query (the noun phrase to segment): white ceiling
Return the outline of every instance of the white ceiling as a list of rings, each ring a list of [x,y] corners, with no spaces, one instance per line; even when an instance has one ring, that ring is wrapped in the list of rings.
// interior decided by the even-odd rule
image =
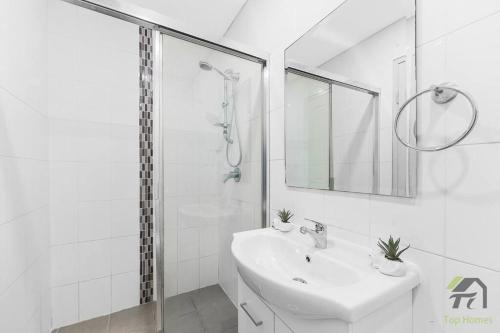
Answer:
[[[93,2],[131,14],[135,14],[140,13],[142,18],[144,16],[171,28],[214,41],[217,41],[221,39],[247,0],[93,0]]]
[[[345,2],[320,23],[308,32],[290,47],[287,49],[286,54],[287,61],[292,61],[301,63],[310,67],[317,67],[323,64],[332,58],[364,40],[375,33],[404,17],[410,17],[414,15],[414,0],[350,0]]]
[[[199,31],[212,40],[217,40],[222,37],[247,0],[152,0],[126,0],[136,5],[152,10],[181,22],[186,25],[191,27],[192,30]]]

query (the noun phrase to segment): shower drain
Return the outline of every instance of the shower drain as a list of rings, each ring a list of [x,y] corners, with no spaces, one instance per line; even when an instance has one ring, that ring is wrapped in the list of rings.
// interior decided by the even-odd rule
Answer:
[[[295,277],[294,279],[293,277],[293,280],[304,284],[307,284],[307,281],[299,277]]]

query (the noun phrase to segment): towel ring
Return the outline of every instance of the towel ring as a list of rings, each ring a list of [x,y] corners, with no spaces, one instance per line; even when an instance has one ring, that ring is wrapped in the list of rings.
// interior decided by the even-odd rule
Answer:
[[[397,114],[394,121],[394,132],[397,139],[405,146],[416,151],[433,152],[440,151],[451,147],[457,144],[467,137],[474,127],[476,123],[478,114],[478,110],[474,101],[470,95],[460,89],[449,86],[442,85],[438,86],[433,86],[416,94],[410,98],[402,105]],[[468,100],[473,112],[472,117],[466,130],[459,135],[456,139],[444,145],[431,147],[423,147],[413,146],[401,138],[398,133],[398,124],[402,113],[408,104],[418,97],[429,92],[433,93],[431,97],[434,102],[438,104],[445,104],[454,99],[459,93]]]

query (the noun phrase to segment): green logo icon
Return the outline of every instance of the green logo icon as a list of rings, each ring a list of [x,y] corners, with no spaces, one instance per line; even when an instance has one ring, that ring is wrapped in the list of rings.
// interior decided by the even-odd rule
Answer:
[[[464,305],[468,309],[474,309],[473,305],[475,305],[474,302],[478,297],[478,292],[468,292],[469,288],[474,285],[480,286],[481,291],[480,295],[482,299],[482,308],[485,309],[487,308],[487,286],[478,278],[464,278],[460,276],[455,276],[450,282],[447,287],[448,290],[450,290],[451,294],[449,298],[453,300],[452,308],[457,309]]]

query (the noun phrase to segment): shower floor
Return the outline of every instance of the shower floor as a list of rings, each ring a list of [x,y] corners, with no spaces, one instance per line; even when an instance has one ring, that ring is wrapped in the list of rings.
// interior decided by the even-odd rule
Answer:
[[[215,285],[167,298],[165,307],[166,319],[166,333],[237,333],[238,329],[237,325],[238,321],[237,309],[226,295],[219,285]]]
[[[237,333],[237,310],[218,284],[204,288],[167,298],[165,306],[166,320],[166,333]],[[155,321],[154,317],[155,303],[149,303],[101,317],[54,330],[53,333],[155,333]]]

